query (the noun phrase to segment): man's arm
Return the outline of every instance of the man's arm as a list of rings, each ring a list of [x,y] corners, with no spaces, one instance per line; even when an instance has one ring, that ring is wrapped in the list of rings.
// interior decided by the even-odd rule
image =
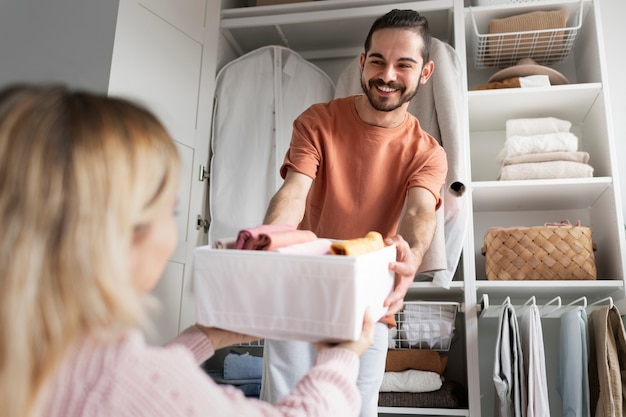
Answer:
[[[283,184],[270,201],[264,220],[264,224],[285,224],[298,226],[304,215],[306,200],[313,180],[309,177],[300,173],[288,170]]]
[[[416,187],[409,189],[405,213],[399,224],[398,235],[387,239],[387,244],[395,244],[398,251],[397,262],[390,264],[390,270],[395,271],[395,283],[393,292],[387,298],[384,305],[388,306],[387,316],[393,314],[401,309],[405,295],[412,283],[424,256],[431,244],[437,223],[435,211],[436,199],[430,191],[420,187]]]

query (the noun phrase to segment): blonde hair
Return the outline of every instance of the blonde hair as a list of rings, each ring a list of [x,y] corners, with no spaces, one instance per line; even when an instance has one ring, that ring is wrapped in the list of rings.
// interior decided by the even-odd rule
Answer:
[[[34,415],[34,407],[68,348],[79,338],[88,334],[100,337],[116,337],[145,318],[140,297],[130,279],[128,254],[134,231],[151,222],[163,204],[170,204],[177,192],[179,159],[176,147],[163,126],[149,111],[131,102],[84,92],[72,91],[60,86],[12,86],[0,92],[0,220],[3,226],[0,235],[0,415],[22,417]]]

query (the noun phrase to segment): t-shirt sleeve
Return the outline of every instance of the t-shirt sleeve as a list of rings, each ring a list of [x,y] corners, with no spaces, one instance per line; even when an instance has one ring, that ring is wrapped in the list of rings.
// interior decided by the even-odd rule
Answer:
[[[415,171],[409,179],[408,188],[419,187],[427,189],[432,193],[436,200],[436,211],[441,206],[442,202],[441,193],[441,189],[445,182],[447,171],[447,158],[444,149],[440,145],[436,145],[433,149],[430,156],[425,163],[421,165],[420,169]]]
[[[320,145],[318,139],[319,136],[314,134],[311,124],[311,116],[305,113],[294,121],[291,142],[285,156],[284,161],[280,169],[281,178],[285,178],[288,170],[296,171],[315,179],[321,158]]]

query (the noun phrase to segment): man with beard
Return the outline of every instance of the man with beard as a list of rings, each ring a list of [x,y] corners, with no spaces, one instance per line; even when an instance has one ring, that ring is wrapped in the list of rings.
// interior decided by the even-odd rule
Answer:
[[[264,224],[290,224],[315,233],[320,237],[335,239],[352,239],[365,236],[369,231],[377,231],[385,237],[385,244],[397,246],[397,260],[388,266],[395,275],[395,288],[385,301],[386,314],[377,325],[375,342],[361,358],[358,384],[363,402],[360,417],[377,417],[378,392],[383,378],[388,342],[388,326],[394,325],[394,314],[402,308],[404,297],[432,240],[436,225],[436,211],[442,203],[440,193],[447,171],[447,162],[444,150],[432,136],[422,130],[417,119],[407,111],[409,102],[434,71],[434,64],[429,58],[431,36],[426,19],[413,10],[393,10],[374,22],[366,39],[363,52],[360,57],[361,81],[364,93],[313,105],[294,121],[291,143],[280,171],[285,182],[271,200],[264,219]],[[262,397],[265,401],[276,402],[294,386],[312,364],[315,350],[310,344],[302,342],[265,340]]]

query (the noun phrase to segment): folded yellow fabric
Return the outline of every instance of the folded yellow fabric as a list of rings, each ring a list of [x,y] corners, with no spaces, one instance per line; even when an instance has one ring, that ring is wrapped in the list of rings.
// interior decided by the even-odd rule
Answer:
[[[385,245],[381,234],[370,230],[365,237],[334,242],[331,246],[330,251],[332,255],[356,256],[382,249]]]

